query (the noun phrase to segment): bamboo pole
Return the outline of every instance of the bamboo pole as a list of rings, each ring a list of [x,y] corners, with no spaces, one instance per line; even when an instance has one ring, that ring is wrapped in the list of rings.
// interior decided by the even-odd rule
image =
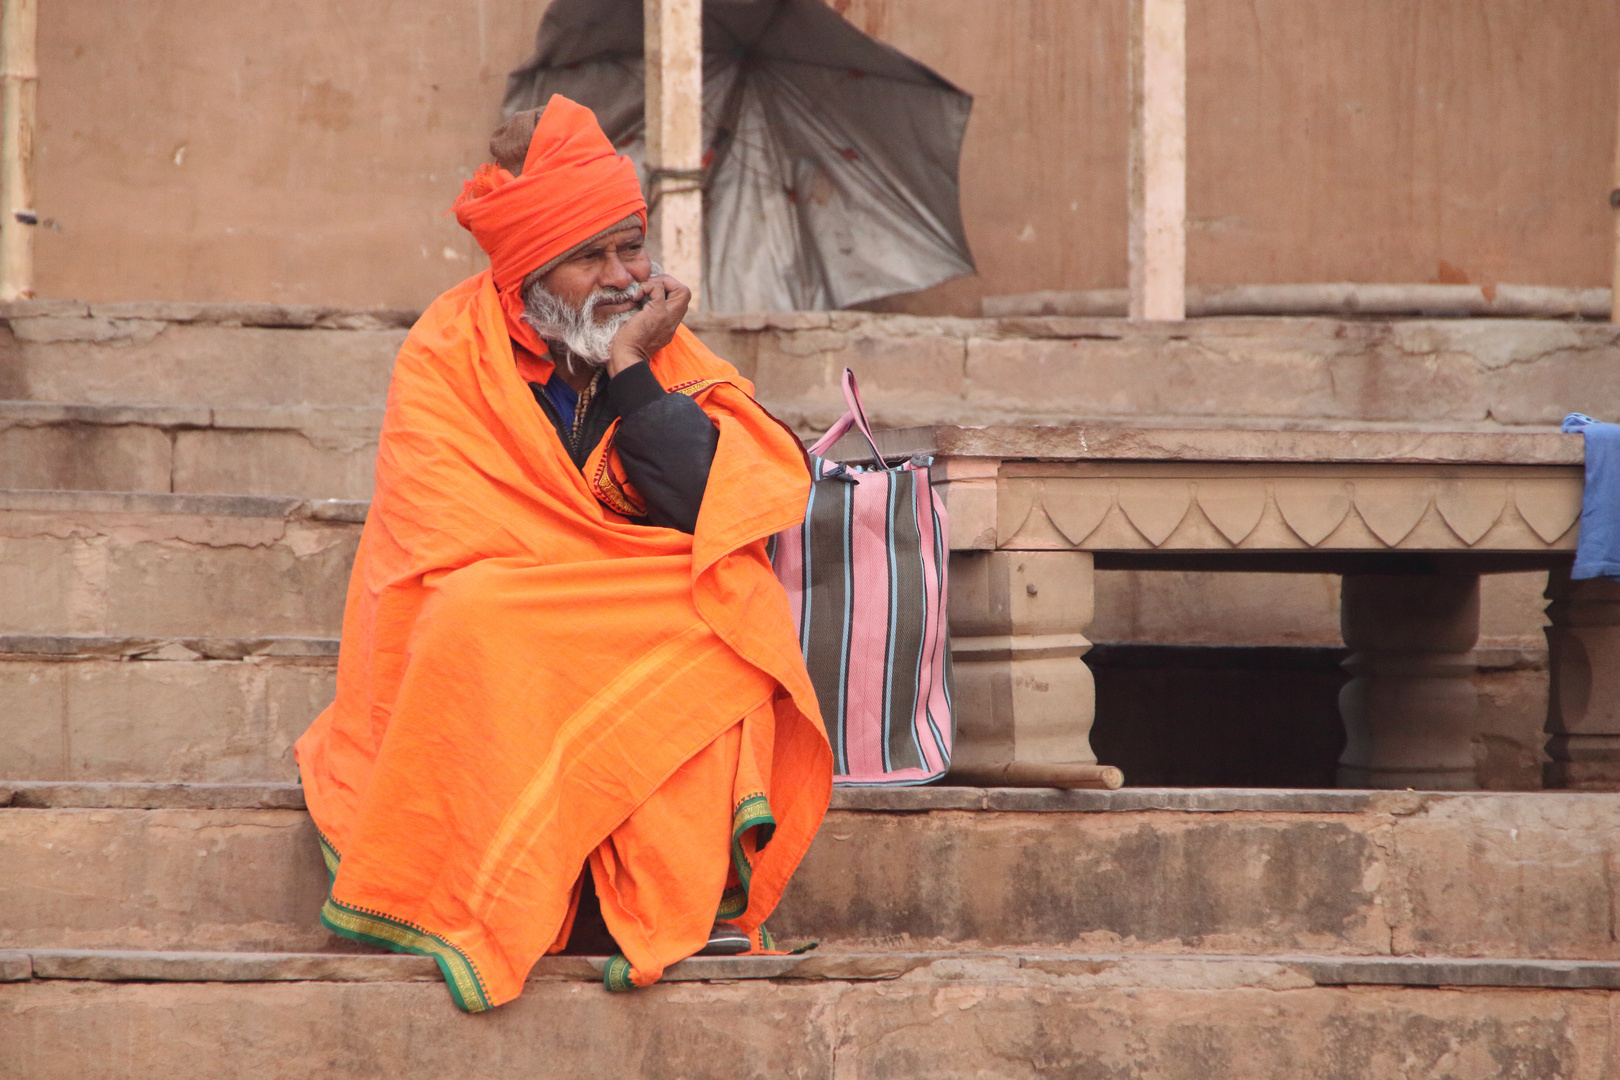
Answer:
[[[1129,316],[1136,319],[1179,320],[1185,317],[1186,121],[1186,0],[1131,0],[1130,58],[1129,63],[1131,111],[1129,249]]]
[[[1609,200],[1612,210],[1614,233],[1614,264],[1612,280],[1611,317],[1612,322],[1620,323],[1620,123],[1617,123],[1617,135],[1615,152],[1614,185],[1610,193]],[[1616,118],[1620,122],[1620,96],[1617,96]]]
[[[0,5],[0,302],[33,296],[33,232],[37,220],[33,208],[34,131],[37,78],[35,51],[38,0],[4,0]]]
[[[645,137],[652,244],[666,272],[692,289],[694,309],[701,301],[703,247],[702,194],[702,0],[644,0],[645,32]]]
[[[1613,300],[1609,288],[1575,288],[1503,284],[1492,287],[1430,284],[1293,283],[1220,286],[1188,286],[1185,293],[1185,314],[1189,317],[1276,315],[1419,316],[1431,317],[1609,319]],[[1059,291],[983,297],[981,304],[982,315],[995,318],[1032,316],[1117,317],[1127,315],[1129,300],[1127,289]]]

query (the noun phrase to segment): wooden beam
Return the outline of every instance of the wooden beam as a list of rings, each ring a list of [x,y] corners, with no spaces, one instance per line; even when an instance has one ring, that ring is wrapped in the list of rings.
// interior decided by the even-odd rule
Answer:
[[[1130,61],[1131,140],[1130,144],[1129,315],[1134,319],[1179,320],[1185,317],[1186,119],[1186,0],[1131,0]]]
[[[33,237],[35,225],[33,179],[34,137],[37,72],[35,53],[38,0],[4,0],[0,7],[0,300],[12,300],[33,295]]]
[[[702,189],[702,0],[644,0],[645,28],[645,71],[646,163],[649,179],[647,194],[652,211],[649,226],[651,245],[666,272],[692,289],[694,308],[701,302],[703,252]]]

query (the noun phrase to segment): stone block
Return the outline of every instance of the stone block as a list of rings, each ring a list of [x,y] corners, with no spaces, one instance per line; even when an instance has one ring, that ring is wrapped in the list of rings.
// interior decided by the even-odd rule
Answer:
[[[17,779],[61,780],[67,778],[68,742],[65,728],[66,706],[65,665],[51,661],[13,662],[0,661],[0,778]]]
[[[36,978],[109,982],[151,981],[172,982],[217,982],[240,983],[291,981],[355,982],[437,981],[440,973],[432,957],[387,954],[355,955],[308,953],[262,953],[154,952],[99,950],[54,950],[31,952],[32,972]]]
[[[92,584],[102,561],[106,544],[95,540],[76,542],[48,535],[6,535],[4,515],[0,513],[0,595],[8,598],[0,613],[0,633],[31,633],[47,628],[58,633],[93,632],[100,625],[98,597]]]
[[[241,950],[308,950],[322,947],[330,937],[317,921],[327,882],[313,826],[302,811],[110,810],[0,809],[0,860],[8,869],[0,888],[0,948],[22,947]]]
[[[0,592],[19,599],[0,610],[0,633],[95,634],[190,637],[337,636],[348,575],[359,533],[357,524],[300,514],[298,501],[235,496],[143,496],[112,493],[11,493],[0,511]]]
[[[1339,629],[1339,581],[1337,575],[1100,570],[1096,572],[1096,611],[1089,636],[1099,643],[1193,645],[1335,647],[1342,644]]]
[[[143,320],[52,318],[13,321],[14,341],[0,350],[0,387],[14,399],[86,403],[228,404],[238,406],[315,404],[379,406],[383,402],[394,358],[406,334],[403,329],[336,330],[274,328],[197,323],[178,324]]]
[[[217,430],[181,431],[175,437],[173,486],[176,492],[246,493],[251,494],[293,494],[308,498],[370,499],[372,492],[376,450],[376,438],[352,440],[353,446],[335,446],[304,431],[242,430]]]
[[[175,540],[113,548],[108,554],[105,580],[106,632],[246,636],[257,634],[335,636],[340,628],[347,580],[358,538],[355,530],[295,529],[317,546],[301,552],[293,542],[262,546],[208,546]]]
[[[1611,1032],[1607,1000],[1575,992],[1481,991],[1417,994],[1410,990],[1230,989],[1214,992],[1179,986],[1123,994],[1056,983],[1048,987],[995,983],[987,977],[983,984],[965,980],[926,996],[865,985],[843,998],[840,1030],[852,1048],[842,1066],[855,1076],[1125,1076],[1213,1078],[1335,1076],[1374,1078],[1410,1077],[1599,1076],[1605,1070]]]
[[[1106,952],[1120,948],[1225,952],[1312,950],[1382,953],[1389,937],[1374,901],[1381,853],[1367,822],[1353,818],[1279,821],[1233,816],[1122,813],[1088,817],[1068,828],[1060,815],[942,813],[898,816],[832,814],[789,887],[771,928],[782,936],[830,939],[1013,945],[1043,942]]]
[[[985,810],[834,810],[769,924],[784,941],[820,940],[832,949],[1073,949],[1105,953],[1296,955],[1535,958],[1620,962],[1620,947],[1610,938],[1610,876],[1620,797],[1606,795],[1326,793],[1214,793],[1134,792],[984,792]],[[11,808],[0,810],[0,948],[275,950],[323,949],[328,939],[315,920],[327,881],[307,815],[295,810],[232,808],[226,804],[285,805],[294,788],[213,787],[189,801],[216,809],[25,808],[63,801],[61,785],[19,786]],[[176,793],[148,785],[117,785],[104,796],[86,788],[79,801],[174,806]],[[1098,804],[1087,809],[1037,808],[1041,800]]]
[[[303,789],[299,783],[90,782],[5,781],[11,795],[8,807],[24,809],[184,809],[192,810],[251,809],[305,810]]]
[[[957,334],[943,333],[925,322],[916,327],[867,323],[857,332],[828,329],[763,333],[758,340],[754,376],[757,396],[771,411],[795,428],[825,430],[847,410],[839,383],[845,366],[856,371],[868,416],[876,427],[901,427],[932,422],[941,415],[962,416],[964,340]]]
[[[121,658],[13,656],[0,661],[0,777],[31,780],[237,782],[297,780],[291,745],[335,695],[335,664],[331,658],[268,658],[171,661]]]
[[[170,491],[171,445],[166,431],[148,426],[107,426],[67,423],[66,424],[0,426],[0,488],[160,491]]]
[[[1609,929],[1616,919],[1616,899],[1608,883],[1618,864],[1616,841],[1620,804],[1610,798],[1578,794],[1539,793],[1527,796],[1467,795],[1429,802],[1422,812],[1399,820],[1389,866],[1391,888],[1384,908],[1391,925],[1393,951],[1399,953],[1611,959],[1620,955]]]
[[[578,982],[534,982],[518,1000],[482,1017],[458,1015],[442,986],[429,982],[115,983],[44,980],[0,985],[0,1032],[10,1074],[41,1080],[77,1080],[115,1063],[128,1080],[164,1080],[179,1075],[228,1075],[249,1080],[315,1075],[490,1078],[532,1073],[694,1080],[770,1076],[816,1080],[917,1077],[1033,1079],[1052,1076],[1232,1080],[1260,1077],[1350,1076],[1372,1080],[1443,1076],[1456,1080],[1534,1077],[1598,1080],[1608,1074],[1614,1036],[1609,996],[1600,991],[1212,985],[1209,979],[1121,986],[1085,973],[1054,974],[1006,960],[940,962],[892,981],[665,984],[619,998]]]

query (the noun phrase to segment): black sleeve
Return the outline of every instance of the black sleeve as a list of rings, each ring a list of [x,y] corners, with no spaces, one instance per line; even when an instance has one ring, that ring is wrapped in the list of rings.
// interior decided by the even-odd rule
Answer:
[[[626,369],[609,381],[606,391],[620,418],[616,447],[628,478],[647,504],[647,519],[653,524],[693,534],[718,441],[718,431],[699,405],[688,395],[667,393],[644,361]]]

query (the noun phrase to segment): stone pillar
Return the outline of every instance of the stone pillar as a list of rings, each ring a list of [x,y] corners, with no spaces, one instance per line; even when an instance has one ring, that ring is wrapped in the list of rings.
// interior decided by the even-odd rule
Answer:
[[[1469,789],[1476,786],[1473,740],[1478,732],[1478,697],[1472,678],[1476,667],[1472,653],[1479,631],[1479,580],[1477,575],[1367,575],[1344,575],[1341,590],[1341,628],[1346,645],[1354,651],[1343,665],[1354,677],[1340,692],[1340,708],[1348,740],[1338,771],[1338,786],[1443,790]]]
[[[1093,615],[1094,589],[1092,554],[1072,551],[952,551],[949,610],[957,724],[949,782],[990,786],[1119,787],[1119,770],[1098,766],[1088,740],[1095,712],[1095,683],[1082,658],[1091,646],[1084,633]]]
[[[1132,319],[1179,320],[1185,318],[1186,124],[1186,0],[1130,0],[1129,74],[1131,119],[1129,155],[1129,227],[1128,231],[1129,315]]]
[[[1546,722],[1548,763],[1543,767],[1546,787],[1620,791],[1620,582],[1604,579],[1573,581],[1566,567],[1550,573],[1546,597],[1551,601],[1546,610],[1552,625],[1547,628],[1550,677],[1548,717]]]
[[[702,0],[644,0],[645,32],[645,162],[648,174],[649,246],[667,273],[693,290],[692,308],[701,306],[703,245],[702,210]]]
[[[33,205],[35,119],[38,75],[36,57],[37,0],[4,0],[0,5],[0,302],[33,296],[33,236],[37,220]]]

